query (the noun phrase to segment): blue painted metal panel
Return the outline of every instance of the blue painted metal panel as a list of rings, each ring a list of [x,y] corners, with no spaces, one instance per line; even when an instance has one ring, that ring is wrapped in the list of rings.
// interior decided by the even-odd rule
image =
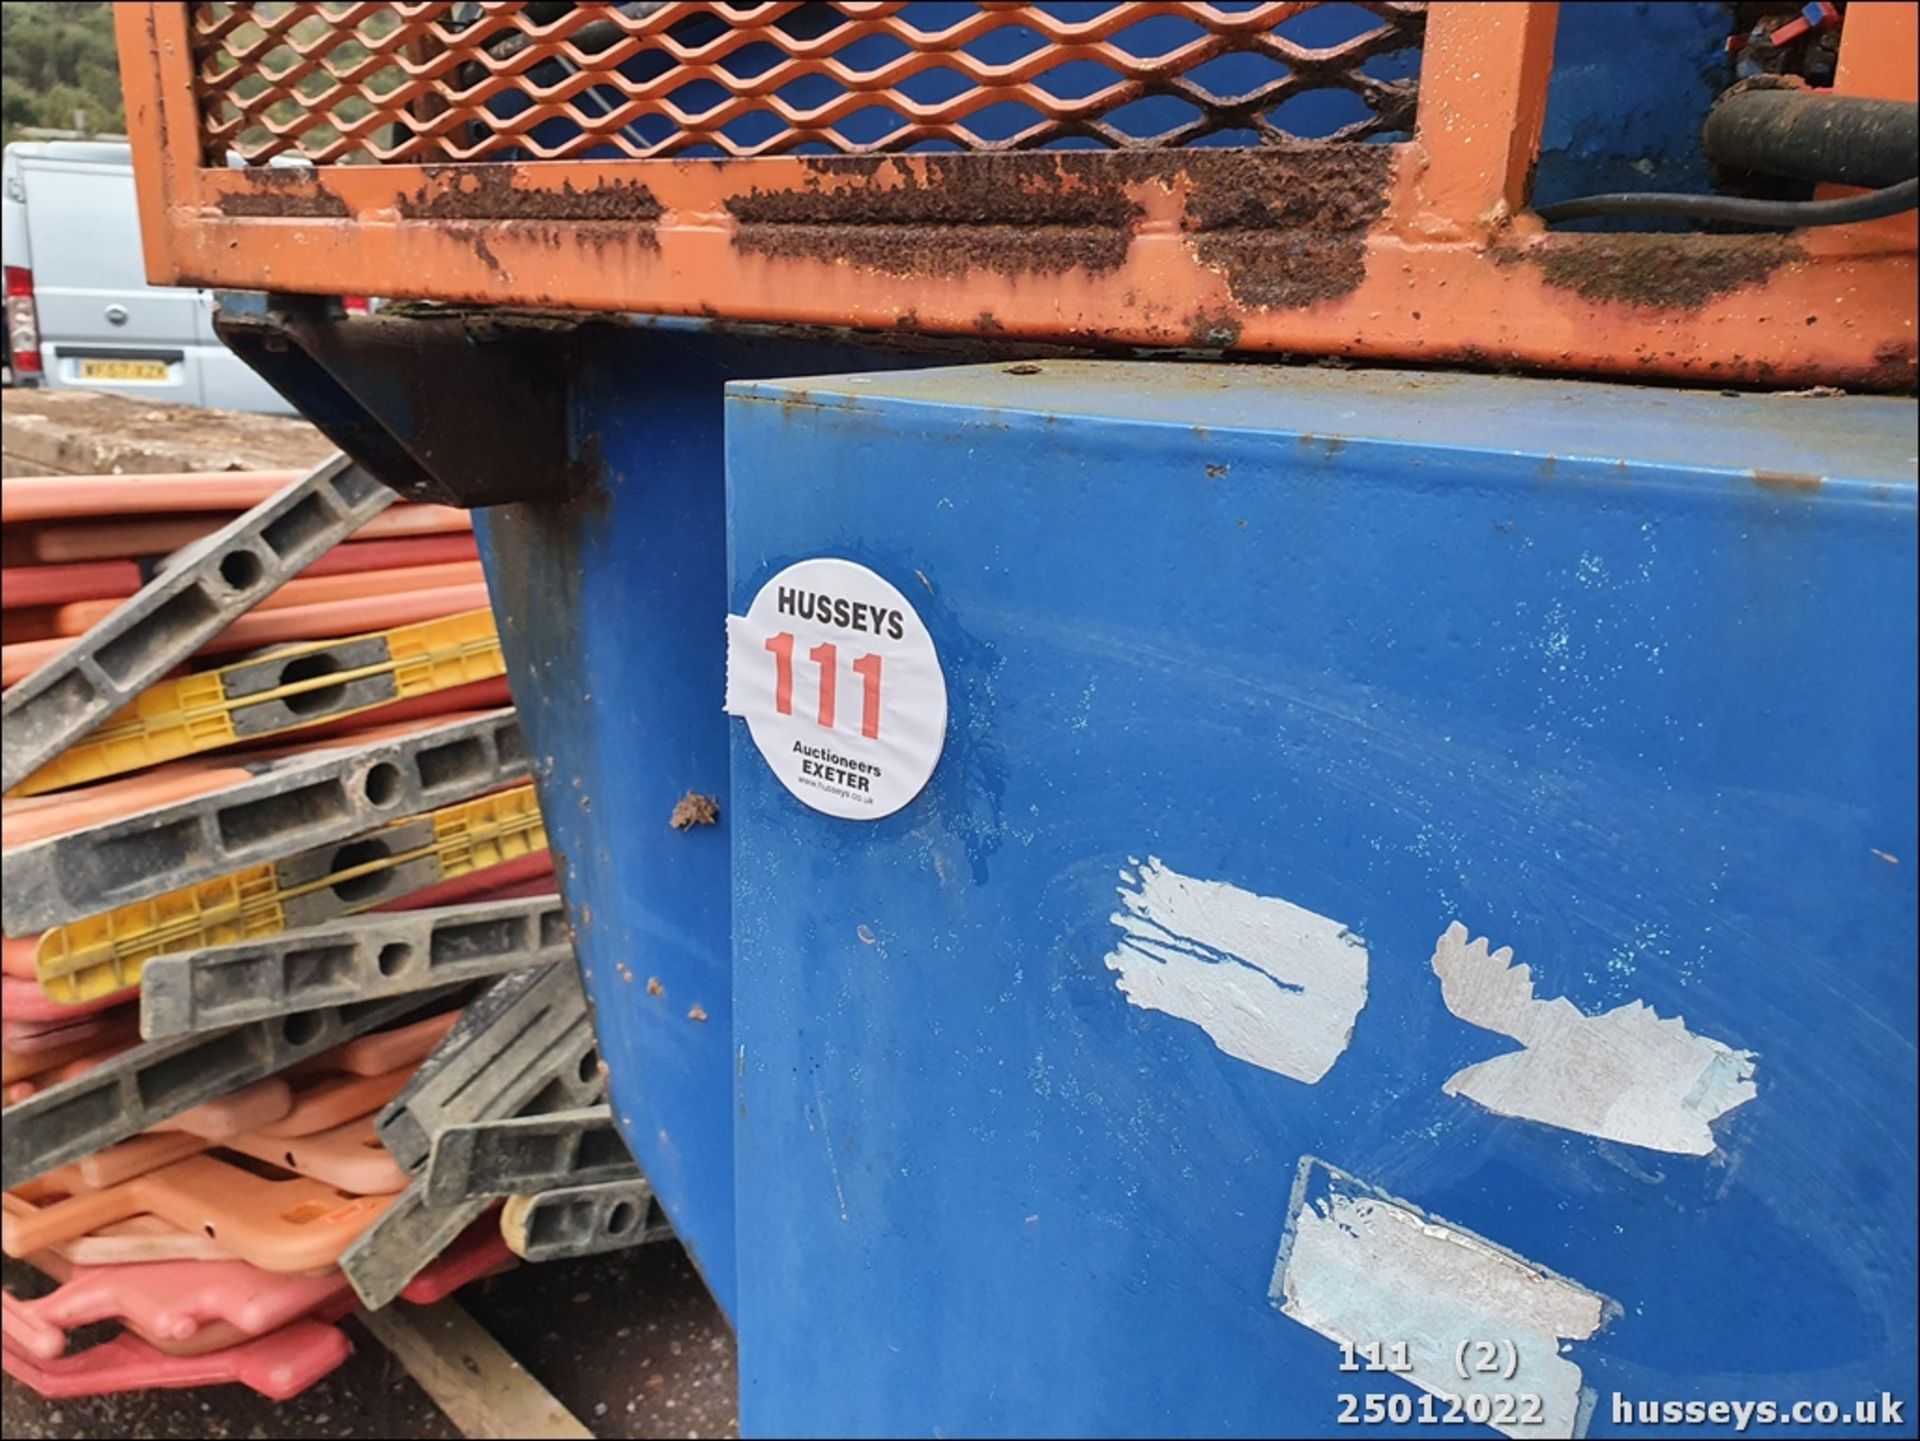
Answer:
[[[1338,1393],[1406,1390],[1393,1377],[1341,1375],[1335,1344],[1278,1313],[1268,1293],[1300,1159],[1314,1155],[1620,1302],[1623,1314],[1567,1351],[1599,1398],[1593,1434],[1648,1432],[1613,1422],[1610,1401],[1901,1397],[1915,1407],[1915,409],[1907,400],[1786,400],[1452,375],[1050,362],[1032,376],[985,367],[733,386],[726,419],[732,611],[789,562],[829,554],[868,564],[913,597],[939,645],[951,704],[946,755],[918,801],[877,824],[827,819],[781,790],[736,722],[732,794],[742,1423],[749,1433],[1337,1434]],[[1441,1090],[1456,1069],[1516,1048],[1450,1013],[1428,960],[1452,920],[1515,950],[1538,988],[1591,1014],[1637,999],[1757,1058],[1758,1097],[1720,1119],[1712,1156],[1672,1155],[1498,1114]],[[1143,856],[1343,920],[1371,949],[1370,993],[1344,1056],[1313,1086],[1234,1060],[1185,1020],[1128,1006],[1107,967],[1119,870]]]
[[[1724,45],[1735,26],[1728,6],[1709,0],[1569,0],[1560,7],[1542,137],[1531,200],[1536,207],[1582,195],[1622,191],[1714,192],[1716,178],[1700,144],[1700,130],[1715,98],[1737,79]],[[1657,217],[1597,217],[1556,228],[1584,230],[1689,230],[1689,222]]]
[[[727,757],[721,617],[726,607],[720,388],[729,377],[910,362],[906,358],[841,346],[707,335],[691,327],[608,326],[582,331],[580,372],[571,400],[577,450],[605,461],[605,485],[569,505],[513,505],[475,512],[476,528],[548,831],[566,898],[621,1128],[717,1299],[731,1315],[734,1299]],[[668,817],[689,789],[718,799],[721,826],[674,831]]]

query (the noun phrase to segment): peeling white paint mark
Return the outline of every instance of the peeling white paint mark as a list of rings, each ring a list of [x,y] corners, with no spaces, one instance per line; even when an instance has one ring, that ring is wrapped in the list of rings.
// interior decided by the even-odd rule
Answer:
[[[1485,937],[1469,943],[1467,928],[1456,922],[1439,938],[1432,961],[1448,1010],[1464,1021],[1517,1039],[1524,1048],[1457,1071],[1442,1087],[1447,1094],[1464,1096],[1495,1112],[1660,1151],[1705,1156],[1716,1150],[1710,1122],[1755,1097],[1754,1054],[1690,1032],[1681,1018],[1662,1019],[1640,1000],[1596,1016],[1585,1015],[1568,999],[1535,1000],[1529,967],[1512,965],[1511,947],[1491,952]]]
[[[1567,1437],[1581,1434],[1593,1401],[1578,1366],[1561,1354],[1561,1343],[1588,1339],[1621,1311],[1615,1302],[1463,1228],[1434,1217],[1310,1155],[1302,1159],[1270,1294],[1283,1314],[1321,1335],[1354,1348],[1405,1344],[1404,1379],[1439,1397],[1485,1397],[1496,1429],[1514,1437]],[[1495,1370],[1479,1369],[1485,1359],[1473,1343],[1494,1343]]]
[[[1345,1049],[1367,997],[1368,953],[1364,942],[1340,923],[1278,898],[1261,896],[1230,884],[1183,876],[1153,857],[1121,873],[1121,910],[1110,918],[1125,934],[1104,960],[1132,1005],[1169,1014],[1199,1026],[1229,1056],[1309,1084],[1320,1081]]]

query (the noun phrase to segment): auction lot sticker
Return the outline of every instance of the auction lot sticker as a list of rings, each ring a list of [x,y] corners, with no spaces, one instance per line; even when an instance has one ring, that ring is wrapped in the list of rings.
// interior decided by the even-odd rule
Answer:
[[[728,665],[725,710],[745,719],[757,748],[784,786],[807,806],[837,817],[874,821],[902,809],[924,787],[942,754],[947,714],[945,681],[931,637],[909,600],[878,573],[843,558],[815,558],[790,565],[762,585],[745,616],[727,616]]]

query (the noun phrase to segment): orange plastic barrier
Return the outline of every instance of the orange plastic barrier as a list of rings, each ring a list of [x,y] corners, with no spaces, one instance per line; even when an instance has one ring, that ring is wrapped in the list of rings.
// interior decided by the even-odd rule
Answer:
[[[255,1134],[234,1136],[223,1143],[225,1149],[278,1166],[356,1196],[390,1195],[403,1190],[409,1179],[376,1135],[371,1112],[327,1130],[300,1137],[266,1137]]]
[[[0,832],[8,849],[153,808],[209,794],[250,778],[253,772],[245,767],[265,758],[251,751],[244,759],[227,756],[183,759],[145,771],[63,791],[0,801]],[[8,965],[9,974],[19,974]]]
[[[335,1263],[343,1249],[391,1204],[392,1196],[349,1197],[334,1187],[303,1177],[275,1179],[208,1155],[197,1155],[100,1191],[77,1187],[65,1193],[38,1181],[16,1189],[12,1196],[28,1205],[0,1216],[0,1250],[19,1257],[136,1215],[154,1214],[187,1230],[200,1230],[230,1247],[237,1256],[274,1272],[306,1271]]]
[[[250,613],[306,607],[344,600],[364,600],[405,593],[484,583],[483,569],[477,560],[318,576],[304,575],[289,581],[254,605]],[[109,599],[77,601],[57,608],[52,619],[58,636],[78,636],[120,607],[121,602]]]
[[[463,585],[374,595],[278,609],[257,609],[241,616],[194,653],[199,656],[228,655],[270,645],[341,638],[483,608],[490,602],[483,580]],[[12,685],[63,652],[86,626],[49,639],[22,641],[0,647],[0,685]],[[371,575],[362,590],[376,588]]]
[[[283,1160],[286,1142],[320,1134],[372,1114],[397,1094],[415,1070],[412,1061],[391,1071],[369,1077],[336,1071],[307,1077],[302,1085],[280,1076],[272,1079],[291,1088],[292,1100],[284,1115],[251,1129],[244,1139],[267,1150],[264,1160]],[[189,1132],[157,1129],[105,1148],[51,1172],[44,1178],[52,1186],[103,1189],[211,1148],[213,1141]],[[241,1150],[236,1139],[226,1143]],[[297,1172],[305,1173],[301,1166],[289,1166]]]
[[[17,979],[34,979],[37,975],[34,964],[34,958],[38,937],[18,938],[0,936],[0,972]]]
[[[10,564],[121,560],[135,557],[168,555],[201,539],[219,526],[219,517],[167,517],[124,521],[57,521],[10,528],[4,550]],[[400,504],[373,517],[355,533],[366,540],[418,536],[470,530],[471,522],[466,511],[444,506]]]
[[[237,1260],[230,1248],[198,1231],[187,1231],[155,1216],[141,1216],[102,1227],[92,1233],[51,1247],[45,1252],[73,1265],[141,1264],[169,1260]],[[34,1214],[32,1205],[0,1192],[0,1211]]]
[[[11,565],[0,569],[0,607],[6,610],[92,601],[119,601],[131,596],[151,577],[154,566],[129,560],[100,560],[63,563]],[[310,579],[385,570],[418,569],[439,565],[478,564],[477,546],[471,534],[458,532],[399,539],[348,541],[319,556],[288,589]]]
[[[101,599],[123,599],[134,594],[144,582],[140,566],[130,561],[100,561],[53,565],[32,565],[0,567],[0,608],[9,609]]]
[[[443,1039],[461,1013],[456,1009],[402,1026],[360,1036],[326,1053],[295,1064],[282,1074],[290,1080],[335,1071],[368,1078],[385,1075],[418,1063]]]
[[[337,545],[317,558],[303,573],[303,577],[315,577],[478,560],[477,543],[470,532],[388,540],[353,540]]]
[[[131,475],[33,476],[10,478],[0,495],[0,521],[15,523],[67,518],[185,512],[237,512],[247,510],[303,477],[305,470],[260,470],[254,471],[161,473]]]
[[[209,1149],[212,1143],[199,1136],[183,1131],[172,1132],[155,1130],[101,1149],[82,1159],[48,1172],[44,1179],[51,1186],[64,1189],[79,1188],[102,1190]]]
[[[294,1079],[294,1103],[287,1115],[256,1130],[253,1134],[264,1139],[298,1138],[330,1130],[359,1116],[375,1113],[401,1091],[417,1065],[450,1026],[452,1021],[440,1017],[402,1029],[410,1033],[398,1041],[387,1041],[388,1050],[418,1051],[385,1071],[362,1075],[346,1068],[345,1046],[318,1059],[338,1068]],[[348,1042],[350,1047],[364,1040],[383,1039],[400,1033],[386,1032]],[[372,1056],[371,1046],[358,1054]]]
[[[120,1048],[137,1040],[137,1017],[113,1016],[99,1034],[86,1040],[31,1053],[21,1053],[7,1047],[0,1047],[0,1086],[32,1078],[42,1078],[73,1063],[92,1058],[103,1059]],[[52,1084],[44,1079],[40,1084]]]

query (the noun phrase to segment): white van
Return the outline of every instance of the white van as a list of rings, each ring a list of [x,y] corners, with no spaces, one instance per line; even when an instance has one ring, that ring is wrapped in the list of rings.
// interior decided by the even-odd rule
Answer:
[[[104,390],[138,398],[243,411],[291,414],[293,409],[218,341],[212,326],[213,300],[209,291],[146,284],[129,146],[124,143],[93,141],[15,142],[4,147],[0,248],[4,269],[8,372],[12,384]]]

